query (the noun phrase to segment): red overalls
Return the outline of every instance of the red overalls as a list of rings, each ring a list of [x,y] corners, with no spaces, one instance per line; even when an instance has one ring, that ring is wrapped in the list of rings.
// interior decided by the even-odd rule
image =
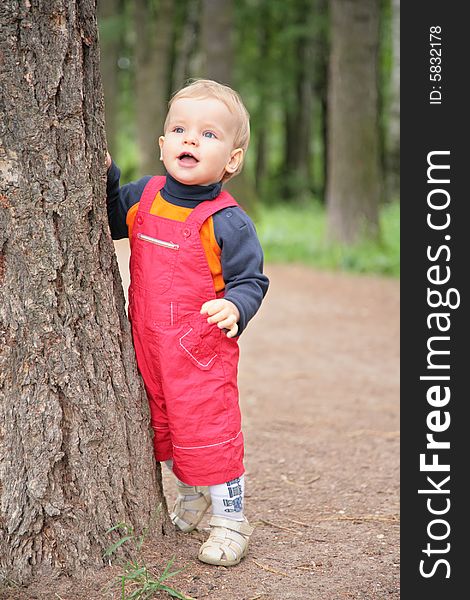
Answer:
[[[146,387],[150,408],[156,461],[163,461],[173,458],[173,470],[178,479],[189,485],[214,485],[232,480],[244,473],[243,460],[244,447],[237,388],[238,346],[236,339],[228,338],[218,327],[207,323],[207,315],[200,315],[201,304],[217,297],[199,232],[204,221],[223,208],[237,205],[236,201],[224,190],[216,199],[202,202],[193,210],[184,223],[150,214],[150,209],[157,193],[164,185],[165,177],[153,177],[144,188],[134,223],[131,244],[129,303],[129,311],[138,366]]]

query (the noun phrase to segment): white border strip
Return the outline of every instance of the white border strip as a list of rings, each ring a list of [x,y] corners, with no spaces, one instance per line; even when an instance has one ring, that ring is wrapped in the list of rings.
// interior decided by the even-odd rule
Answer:
[[[172,444],[175,448],[188,450],[206,448],[212,447],[225,444],[230,442],[234,440],[241,434],[241,429],[234,437],[219,443],[212,444],[200,446],[195,446],[187,447],[179,446],[175,444]]]

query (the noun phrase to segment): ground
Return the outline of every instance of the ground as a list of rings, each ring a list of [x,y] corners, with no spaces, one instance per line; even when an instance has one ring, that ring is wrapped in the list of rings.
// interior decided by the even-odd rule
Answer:
[[[141,559],[159,574],[169,559],[175,554],[174,567],[186,567],[184,571],[167,582],[190,597],[218,600],[343,600],[399,600],[399,285],[397,279],[319,272],[302,266],[269,266],[267,270],[272,282],[265,305],[241,338],[240,390],[246,446],[246,514],[255,528],[248,557],[238,566],[230,569],[205,565],[196,560],[198,546],[207,534],[207,517],[198,532],[179,534],[156,549],[147,543]],[[85,600],[122,598],[118,589],[108,584],[122,569],[117,565],[78,581],[58,580],[47,585],[38,582],[27,590],[10,589],[0,592],[0,600]],[[164,473],[164,483],[170,506],[175,487],[168,473]],[[169,598],[165,593],[154,597]]]

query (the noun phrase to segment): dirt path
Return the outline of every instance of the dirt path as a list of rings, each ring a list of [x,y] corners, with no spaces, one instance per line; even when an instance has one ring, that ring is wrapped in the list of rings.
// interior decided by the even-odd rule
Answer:
[[[249,556],[236,569],[207,568],[193,559],[200,541],[186,543],[183,534],[177,553],[179,564],[192,563],[187,576],[181,579],[183,590],[196,598],[263,600],[312,599],[399,599],[399,404],[399,283],[393,280],[316,272],[303,267],[273,266],[267,270],[272,282],[266,303],[241,339],[240,383],[246,442],[247,489],[246,514],[256,527]],[[171,479],[165,474],[166,485],[172,493]]]
[[[268,297],[258,316],[241,338],[240,389],[246,445],[247,488],[246,515],[256,527],[249,556],[237,567],[229,569],[204,565],[195,559],[208,519],[203,520],[203,530],[189,535],[178,534],[176,542],[163,547],[163,556],[148,548],[147,561],[161,569],[171,555],[176,554],[175,566],[188,568],[169,583],[193,597],[220,600],[284,600],[399,599],[399,491],[399,412],[398,397],[399,375],[399,284],[396,280],[323,273],[296,266],[271,266],[267,271],[272,283]],[[81,594],[75,586],[61,586],[59,595],[30,594],[28,598],[61,598],[65,600],[121,597],[110,593],[102,596],[102,578]],[[171,506],[175,486],[167,472],[163,479]]]

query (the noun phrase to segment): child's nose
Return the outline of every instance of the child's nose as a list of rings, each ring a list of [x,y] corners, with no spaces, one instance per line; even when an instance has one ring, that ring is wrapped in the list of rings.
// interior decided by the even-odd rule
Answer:
[[[197,136],[190,132],[187,132],[184,142],[191,145],[197,145]]]

